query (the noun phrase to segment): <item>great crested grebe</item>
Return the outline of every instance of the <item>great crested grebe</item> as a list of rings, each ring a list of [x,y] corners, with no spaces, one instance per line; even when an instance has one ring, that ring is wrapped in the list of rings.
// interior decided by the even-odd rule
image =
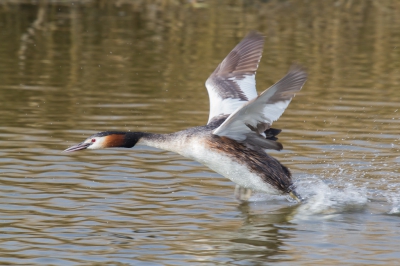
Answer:
[[[298,201],[302,198],[296,193],[292,179],[291,172],[276,159],[266,153],[266,149],[280,150],[284,147],[278,142],[276,137],[282,130],[271,128],[272,123],[282,115],[296,92],[300,91],[307,78],[306,72],[298,66],[292,66],[289,71],[283,78],[258,96],[255,85],[255,75],[263,52],[264,37],[256,32],[251,32],[236,46],[218,66],[206,81],[210,102],[210,112],[207,125],[191,128],[174,133],[166,134],[158,134],[139,132],[106,131],[95,134],[80,143],[65,150],[69,152],[87,149],[97,149],[117,147],[126,148],[132,148],[137,144],[150,146],[174,152],[199,162],[236,183],[235,195],[238,200],[247,200],[250,196],[252,190],[274,194],[287,194]]]

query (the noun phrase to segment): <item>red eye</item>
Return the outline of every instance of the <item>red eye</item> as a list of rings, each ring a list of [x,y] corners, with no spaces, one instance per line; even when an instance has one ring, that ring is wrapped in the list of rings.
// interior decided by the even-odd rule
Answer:
[[[92,143],[96,141],[96,139],[92,139],[91,141]]]

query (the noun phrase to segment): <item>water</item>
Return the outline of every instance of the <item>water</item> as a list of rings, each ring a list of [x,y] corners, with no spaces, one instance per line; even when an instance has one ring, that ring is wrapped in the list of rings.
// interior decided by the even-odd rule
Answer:
[[[400,214],[399,144],[400,24],[398,14],[400,6],[397,2],[355,1],[247,1],[241,2],[137,1],[40,1],[36,4],[30,1],[9,1],[0,3],[0,94],[2,98],[0,112],[0,264],[43,265],[281,265],[400,264],[400,230],[398,225]],[[270,153],[293,171],[298,192],[306,198],[305,203],[297,204],[284,196],[272,196],[256,193],[248,203],[237,203],[233,196],[234,184],[203,166],[179,155],[142,146],[133,150],[111,149],[63,154],[62,150],[101,130],[139,130],[164,133],[204,124],[208,118],[208,96],[204,87],[204,81],[231,49],[253,28],[266,35],[264,54],[257,75],[257,85],[260,92],[284,75],[293,61],[308,68],[309,80],[274,127],[284,129],[280,136],[284,151]]]

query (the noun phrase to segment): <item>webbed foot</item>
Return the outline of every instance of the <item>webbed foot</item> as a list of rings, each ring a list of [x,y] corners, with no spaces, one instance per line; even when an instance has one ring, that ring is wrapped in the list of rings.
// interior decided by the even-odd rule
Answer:
[[[242,187],[238,185],[236,185],[234,193],[235,197],[238,201],[248,201],[250,198],[252,194],[252,190],[251,189]]]

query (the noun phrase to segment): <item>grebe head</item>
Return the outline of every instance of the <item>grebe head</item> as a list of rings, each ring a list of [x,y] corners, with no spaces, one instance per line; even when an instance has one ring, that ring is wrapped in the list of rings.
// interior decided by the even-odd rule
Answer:
[[[130,148],[134,146],[138,141],[142,137],[143,133],[137,132],[128,132],[108,131],[97,133],[89,137],[84,141],[76,145],[67,148],[64,152],[70,152],[87,149],[101,149],[115,147],[121,147]]]

